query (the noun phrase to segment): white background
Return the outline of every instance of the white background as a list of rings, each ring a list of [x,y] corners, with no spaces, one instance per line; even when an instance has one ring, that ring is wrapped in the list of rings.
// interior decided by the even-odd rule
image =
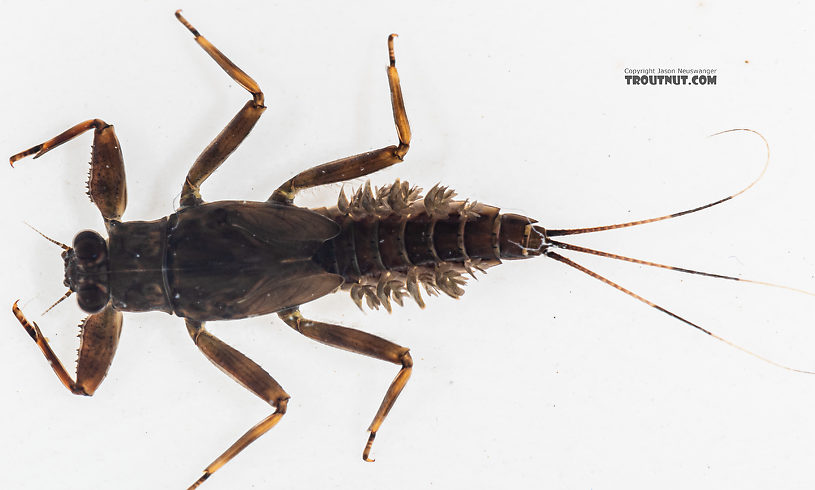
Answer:
[[[124,151],[130,196],[126,220],[154,219],[172,213],[191,162],[248,98],[204,53],[171,14],[179,6],[198,29],[262,85],[269,109],[245,143],[203,187],[204,199],[265,199],[281,182],[308,166],[396,142],[385,76],[387,34],[397,32],[396,52],[414,138],[406,162],[372,177],[380,185],[399,177],[427,188],[440,181],[467,197],[532,216],[549,228],[592,226],[655,216],[700,205],[737,191],[756,177],[767,155],[759,138],[746,132],[708,138],[711,133],[744,126],[764,133],[772,148],[771,166],[760,184],[740,198],[697,215],[572,241],[631,256],[813,289],[813,151],[813,9],[805,4],[702,1],[659,3],[495,2],[259,2],[119,3],[4,2],[0,19],[1,101],[0,154],[12,155],[93,116],[114,124]],[[208,326],[262,365],[293,395],[283,422],[208,480],[203,488],[723,488],[813,488],[815,379],[764,364],[555,261],[540,259],[493,268],[459,300],[431,298],[427,307],[361,314],[344,293],[304,306],[304,315],[372,331],[412,348],[415,367],[412,379],[378,435],[371,465],[360,461],[367,428],[396,367],[325,347],[298,335],[272,316]],[[180,319],[159,313],[126,314],[119,352],[105,382],[92,399],[73,396],[59,384],[41,354],[9,312],[0,328],[0,487],[20,489],[186,488],[207,464],[271,409],[214,368],[191,343]],[[85,135],[42,158],[2,170],[2,303],[16,301],[41,326],[64,361],[71,367],[81,315],[72,298],[41,319],[38,314],[63,293],[60,250],[27,229],[24,220],[64,243],[82,228],[104,229],[98,212],[83,195],[91,135]],[[784,364],[815,370],[814,298],[766,288],[685,276],[571,254],[578,261],[724,336]],[[717,69],[717,86],[625,86],[624,67],[709,67]],[[340,186],[303,194],[303,205],[332,204]]]

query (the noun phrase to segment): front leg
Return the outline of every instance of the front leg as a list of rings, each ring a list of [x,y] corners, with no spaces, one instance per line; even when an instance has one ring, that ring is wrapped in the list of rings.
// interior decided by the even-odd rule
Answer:
[[[15,301],[12,307],[12,312],[27,332],[40,348],[54,371],[60,380],[73,394],[91,396],[102,382],[106,375],[117,348],[122,326],[122,313],[115,310],[109,305],[98,313],[90,315],[80,324],[80,346],[77,363],[76,381],[72,378],[51,348],[48,342],[35,322],[29,322],[25,317]]]
[[[16,161],[33,154],[35,159],[49,151],[91,129],[94,130],[90,172],[88,183],[88,194],[91,200],[97,207],[105,220],[106,224],[112,220],[119,221],[125,210],[127,201],[126,181],[122,154],[120,145],[112,126],[99,119],[92,119],[78,124],[49,140],[10,157],[10,163],[12,167]]]

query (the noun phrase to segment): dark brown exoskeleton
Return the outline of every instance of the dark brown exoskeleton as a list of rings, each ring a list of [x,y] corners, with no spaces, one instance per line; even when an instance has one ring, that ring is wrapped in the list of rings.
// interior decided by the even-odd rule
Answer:
[[[371,307],[398,301],[408,293],[423,305],[418,286],[459,296],[462,271],[498,263],[501,257],[526,256],[525,245],[539,255],[543,234],[530,234],[529,219],[513,215],[500,216],[496,207],[452,201],[452,191],[436,187],[422,200],[417,189],[400,182],[374,194],[368,186],[338,208],[310,210],[292,204],[298,190],[357,178],[403,161],[411,138],[393,53],[393,34],[388,39],[390,62],[387,71],[399,144],[317,166],[298,174],[278,188],[266,202],[230,201],[203,203],[199,186],[217,169],[248,134],[266,108],[259,85],[218,50],[177,12],[176,17],[194,36],[197,43],[235,80],[253,96],[198,158],[184,180],[178,212],[153,222],[121,221],[127,203],[122,151],[112,126],[99,119],[83,122],[46,142],[11,157],[11,163],[34,153],[34,159],[90,129],[94,134],[88,193],[104,217],[108,240],[91,230],[78,233],[71,248],[63,244],[67,294],[76,293],[80,307],[91,315],[81,323],[81,343],[75,379],[66,371],[36,324],[27,320],[15,302],[13,313],[42,350],[61,381],[73,394],[92,395],[104,378],[115,354],[122,323],[122,313],[158,310],[183,317],[192,340],[213,363],[276,409],[252,428],[205,469],[193,489],[281,419],[290,395],[259,365],[206,331],[205,322],[277,313],[293,329],[320,342],[397,364],[401,366],[370,426],[363,457],[367,460],[375,435],[411,374],[412,362],[408,349],[373,335],[350,328],[303,319],[297,307],[341,288],[348,289],[359,306],[363,296]]]
[[[388,39],[390,61],[387,72],[399,144],[320,165],[300,173],[280,186],[266,202],[227,201],[204,203],[198,189],[247,136],[265,109],[264,96],[256,82],[228,59],[177,12],[176,17],[193,34],[197,43],[252,97],[196,160],[183,183],[179,209],[169,217],[147,222],[121,221],[126,205],[126,188],[122,152],[112,126],[99,119],[83,122],[42,144],[10,157],[11,163],[31,154],[35,158],[91,129],[94,135],[88,193],[104,218],[108,239],[92,231],[79,232],[70,248],[62,243],[66,285],[89,316],[81,323],[81,342],[75,379],[66,371],[36,324],[27,320],[15,302],[12,311],[43,352],[62,383],[74,394],[92,395],[103,380],[115,354],[122,324],[122,312],[162,311],[183,317],[191,338],[209,360],[275,409],[213,461],[190,488],[195,488],[282,418],[290,396],[263,368],[205,330],[205,321],[226,320],[275,313],[289,326],[314,340],[401,366],[372,421],[362,457],[368,461],[373,439],[411,374],[413,362],[407,348],[362,331],[305,319],[298,306],[340,289],[347,289],[358,306],[390,308],[408,296],[424,307],[420,287],[431,293],[460,297],[466,274],[499,264],[503,259],[520,259],[544,254],[578,269],[711,335],[708,331],[673,314],[552,251],[558,247],[661,267],[670,267],[560,243],[549,237],[630,226],[690,213],[734,197],[670,216],[604,227],[547,231],[526,216],[500,213],[497,207],[455,199],[452,191],[436,185],[423,198],[418,189],[401,182],[375,190],[366,184],[349,199],[342,193],[336,208],[304,209],[292,204],[301,189],[355,179],[401,162],[408,151],[411,138],[394,57],[392,34]]]

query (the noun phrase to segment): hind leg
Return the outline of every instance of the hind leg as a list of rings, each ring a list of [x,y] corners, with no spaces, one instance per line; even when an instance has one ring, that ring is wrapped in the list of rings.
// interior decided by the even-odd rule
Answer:
[[[374,335],[351,328],[314,321],[303,318],[298,308],[292,308],[278,313],[279,317],[288,325],[300,333],[321,343],[396,364],[402,366],[389,387],[378,410],[373,419],[368,429],[370,434],[362,456],[365,461],[373,461],[369,456],[373,442],[379,429],[411,375],[413,362],[408,349]]]
[[[402,161],[409,148],[411,137],[410,129],[404,105],[398,73],[396,69],[393,42],[395,34],[391,34],[388,39],[388,43],[390,63],[387,69],[387,74],[390,88],[392,108],[399,144],[341,159],[314,167],[300,173],[279,187],[270,197],[269,201],[285,203],[292,203],[296,193],[300,190],[321,185],[349,180],[373,173]]]

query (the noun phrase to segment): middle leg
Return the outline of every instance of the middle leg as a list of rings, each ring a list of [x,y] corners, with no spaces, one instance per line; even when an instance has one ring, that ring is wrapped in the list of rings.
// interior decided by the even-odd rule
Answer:
[[[177,18],[194,36],[196,41],[218,64],[231,78],[252,94],[253,98],[249,101],[243,107],[198,157],[188,173],[183,186],[180,201],[181,208],[201,204],[200,186],[228,157],[248,135],[266,108],[264,104],[264,96],[259,86],[254,80],[231,61],[195,29],[181,14],[179,9],[175,14]]]
[[[250,444],[277,424],[280,419],[285,414],[287,403],[290,397],[276,381],[260,366],[240,352],[217,338],[206,330],[202,322],[186,319],[188,332],[196,345],[210,361],[240,384],[274,407],[275,411],[250,429],[209,465],[204,471],[202,476],[191,486],[190,490],[196,488],[220,468]]]

